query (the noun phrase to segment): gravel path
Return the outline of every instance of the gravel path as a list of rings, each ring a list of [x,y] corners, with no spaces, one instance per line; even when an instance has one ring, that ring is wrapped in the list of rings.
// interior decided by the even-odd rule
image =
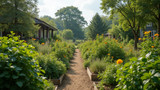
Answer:
[[[62,84],[58,87],[58,90],[93,90],[93,85],[91,80],[90,82],[89,76],[88,76],[86,71],[83,66],[83,60],[81,58],[79,49],[76,49],[75,56],[74,54],[74,58],[72,61],[71,59],[70,68],[67,73],[63,81],[62,80]]]

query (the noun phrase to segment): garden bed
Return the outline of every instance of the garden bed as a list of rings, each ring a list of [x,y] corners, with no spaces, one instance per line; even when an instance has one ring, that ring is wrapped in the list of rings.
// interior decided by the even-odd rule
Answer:
[[[55,90],[58,90],[58,85],[55,85]]]
[[[91,81],[99,81],[98,76],[97,78],[98,74],[96,74],[92,73],[88,67],[87,68],[87,73]]]
[[[64,74],[62,75],[61,76],[59,79],[52,79],[52,81],[54,84],[55,85],[60,85],[61,84],[64,77]]]
[[[100,87],[97,86],[99,82],[93,82],[94,90],[100,90]],[[112,85],[110,89],[109,86],[105,86],[104,84],[104,90],[114,90],[115,87],[113,86]]]

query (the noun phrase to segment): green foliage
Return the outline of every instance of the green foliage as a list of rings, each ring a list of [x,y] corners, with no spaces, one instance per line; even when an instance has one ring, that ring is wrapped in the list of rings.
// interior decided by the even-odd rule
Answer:
[[[66,73],[66,69],[65,64],[64,65],[62,61],[58,61],[56,57],[54,56],[52,55],[54,54],[42,55],[41,54],[37,56],[39,57],[35,58],[39,61],[39,63],[43,70],[44,68],[45,72],[45,76],[49,79],[58,79],[62,74]]]
[[[73,34],[74,34],[74,38],[78,39],[82,39],[84,38],[84,34],[82,30],[82,27],[86,24],[88,23],[84,20],[83,16],[81,16],[82,12],[78,10],[78,8],[73,6],[69,6],[67,7],[61,8],[61,9],[57,11],[55,15],[59,18],[58,19],[62,20],[63,22],[64,29],[68,29],[72,30]]]
[[[58,60],[64,61],[62,62],[67,66],[65,67],[69,68],[69,62],[72,58],[75,50],[74,44],[69,44],[65,42],[57,41],[53,44],[53,48],[52,49],[54,52],[55,57],[59,59]]]
[[[97,39],[93,41],[87,41],[79,45],[81,46],[79,46],[80,48],[83,59],[86,59],[84,60],[89,59],[94,60],[98,58],[99,59],[101,59],[105,57],[109,57],[111,59],[113,56],[113,61],[119,59],[125,59],[125,54],[120,43],[118,43],[118,41],[114,39],[103,38],[105,37],[101,36],[98,36],[97,34]]]
[[[160,85],[159,82],[160,84],[160,74],[159,76],[160,72],[159,73],[160,69],[159,67],[160,59],[160,58],[154,58],[154,54],[153,56],[152,53],[149,53],[145,56],[147,57],[142,57],[138,59],[136,58],[134,58],[130,59],[130,62],[125,64],[124,67],[123,67],[117,71],[117,81],[119,81],[117,88],[117,89],[130,90],[158,90],[158,89]]]
[[[35,30],[38,30],[38,28],[39,27],[35,26],[34,18],[32,18],[37,16],[37,0],[1,0],[0,3],[1,8],[0,13],[0,24],[3,24],[3,30],[5,30],[5,32],[14,31],[17,33],[15,34],[21,34],[19,35],[23,34],[25,35],[25,37],[32,36],[33,36],[33,33],[37,31]]]
[[[89,67],[90,66],[90,62],[92,61],[88,60],[85,60],[83,64],[85,68]]]
[[[44,54],[48,54],[52,52],[52,48],[51,45],[50,45],[46,42],[44,45],[40,44],[39,43],[38,49],[38,53],[42,53],[44,56]]]
[[[160,7],[159,9],[160,1],[158,0],[151,0],[153,1],[147,0],[138,0],[138,6],[141,7],[141,13],[145,15],[146,15],[149,20],[148,22],[150,23],[151,21],[157,28],[158,34],[160,34],[160,20],[159,22],[160,18]]]
[[[96,60],[96,61],[91,62],[89,67],[91,71],[92,72],[96,74],[101,73],[104,71],[105,71],[106,65],[105,61]]]
[[[158,90],[160,85],[160,70],[159,66],[160,62],[160,58],[159,54],[160,54],[159,50],[160,48],[159,43],[160,43],[157,36],[155,37],[153,37],[153,41],[149,35],[150,32],[145,32],[145,36],[142,40],[144,41],[141,44],[141,57],[138,59],[134,57],[135,58],[130,59],[130,62],[126,63],[122,68],[117,71],[117,81],[119,82],[117,86],[117,89],[130,90]]]
[[[56,25],[53,18],[49,16],[44,16],[40,18],[40,19],[44,21],[50,25],[54,27],[56,27]]]
[[[99,84],[100,88],[100,90],[104,90],[104,89],[103,85],[107,85],[111,87],[115,86],[116,84],[117,86],[116,77],[116,73],[117,69],[121,66],[119,65],[114,64],[116,63],[107,63],[106,66],[106,68],[104,72],[99,74],[98,76],[101,80]]]
[[[114,14],[118,14],[120,18],[119,22],[120,22],[121,25],[124,30],[132,30],[134,36],[135,44],[135,49],[137,49],[138,37],[140,29],[141,28],[142,28],[146,25],[148,18],[147,19],[146,14],[140,13],[138,12],[144,12],[140,9],[142,8],[138,5],[138,1],[140,0],[113,0],[115,1],[107,0],[102,0],[101,7],[101,9],[105,12],[109,13],[112,17]]]
[[[160,42],[158,36],[154,37],[153,38],[148,35],[150,34],[146,34],[145,37],[142,38],[143,41],[140,46],[142,47],[140,47],[141,49],[141,53],[143,54],[140,54],[144,56],[146,53],[151,52],[155,54],[156,55],[160,55]]]
[[[44,88],[45,86],[45,82],[47,82],[43,79],[42,78],[42,74],[40,73],[44,71],[39,67],[39,63],[33,58],[38,54],[34,51],[34,47],[31,45],[26,44],[23,40],[19,40],[19,37],[15,37],[13,32],[10,33],[12,34],[8,36],[10,37],[0,37],[0,89],[7,90],[9,89],[16,90],[24,89],[29,90],[39,90]],[[8,81],[10,82],[7,82]]]
[[[106,33],[108,29],[108,26],[106,24],[99,15],[97,12],[96,14],[93,18],[90,25],[89,24],[88,30],[89,28],[88,35],[91,39],[95,39],[97,34],[101,34],[99,35]]]
[[[67,40],[72,39],[73,39],[73,34],[72,30],[68,29],[64,30],[63,31],[63,38]]]

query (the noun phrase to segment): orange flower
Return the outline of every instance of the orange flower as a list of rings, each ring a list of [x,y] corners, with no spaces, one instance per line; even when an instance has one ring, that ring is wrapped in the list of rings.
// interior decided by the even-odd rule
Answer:
[[[117,64],[119,64],[123,63],[123,60],[119,59],[117,60]]]
[[[142,40],[140,37],[139,40]]]
[[[37,39],[33,38],[31,39],[35,41]]]
[[[148,34],[152,31],[147,31],[143,33],[146,35]]]
[[[151,46],[153,48],[156,46]]]
[[[107,54],[110,56],[110,53]]]
[[[64,57],[65,58],[66,58],[65,54]]]
[[[122,46],[119,48],[124,48]]]
[[[155,38],[156,37],[153,37],[153,41]]]
[[[41,45],[44,45],[46,43],[41,43]]]
[[[157,34],[153,35],[155,36],[159,36],[158,32]]]
[[[107,42],[104,43],[107,44]]]
[[[23,42],[26,43],[25,39]]]
[[[112,55],[112,60],[114,58]]]

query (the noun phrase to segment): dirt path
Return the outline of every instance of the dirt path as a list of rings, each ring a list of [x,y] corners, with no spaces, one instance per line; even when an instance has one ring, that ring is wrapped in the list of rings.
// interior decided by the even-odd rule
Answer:
[[[74,54],[74,58],[72,61],[71,59],[70,68],[67,73],[64,79],[62,84],[60,84],[62,85],[58,87],[58,90],[92,90],[93,86],[93,85],[88,76],[86,71],[83,66],[83,62],[81,58],[79,49],[76,49],[75,56]]]

